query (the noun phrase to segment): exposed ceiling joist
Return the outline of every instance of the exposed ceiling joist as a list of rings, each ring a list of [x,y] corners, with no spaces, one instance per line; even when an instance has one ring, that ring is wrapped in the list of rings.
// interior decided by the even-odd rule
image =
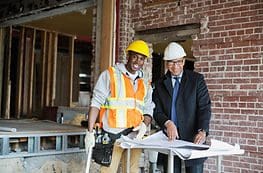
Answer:
[[[0,23],[0,27],[5,27],[13,25],[22,24],[24,23],[33,21],[61,14],[63,14],[75,11],[80,11],[92,6],[95,5],[95,0],[87,0],[87,1],[76,3],[74,3],[62,6],[56,7],[58,8],[47,9],[40,11],[39,10],[26,15],[22,14],[16,16]]]

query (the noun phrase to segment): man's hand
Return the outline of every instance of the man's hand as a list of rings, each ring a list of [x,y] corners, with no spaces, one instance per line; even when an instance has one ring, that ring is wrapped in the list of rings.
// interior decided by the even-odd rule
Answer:
[[[167,136],[169,141],[177,139],[179,139],[179,137],[176,125],[172,122],[174,121],[168,120],[165,124],[166,128],[167,132],[166,130]]]
[[[87,152],[89,151],[87,150],[91,147],[94,147],[95,145],[95,137],[94,132],[89,132],[87,129],[86,131],[85,142],[85,147]]]
[[[145,123],[143,122],[142,121],[139,125],[139,126],[136,127],[132,130],[134,131],[138,131],[138,133],[136,137],[136,139],[137,139],[141,140],[145,134],[147,130],[147,127]]]
[[[206,140],[206,132],[204,131],[199,131],[195,137],[194,139],[194,143],[197,144],[203,144]]]

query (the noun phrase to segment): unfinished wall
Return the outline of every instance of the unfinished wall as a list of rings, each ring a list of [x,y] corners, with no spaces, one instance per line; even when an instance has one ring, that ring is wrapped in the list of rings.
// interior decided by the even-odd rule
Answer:
[[[34,157],[18,158],[13,158],[1,159],[0,164],[0,172],[11,173],[52,173],[56,172],[65,173],[81,173],[85,172],[86,166],[86,154],[84,153],[78,153],[76,154],[66,154],[60,155],[38,156]]]
[[[194,57],[197,59],[195,66],[196,70],[204,74],[206,79],[212,101],[212,114],[210,138],[218,139],[232,144],[239,143],[242,149],[245,149],[245,154],[241,156],[227,156],[223,157],[222,168],[222,172],[262,172],[263,154],[263,79],[263,41],[263,0],[237,0],[233,1],[225,0],[181,0],[177,1],[169,0],[131,0],[127,1],[121,0],[120,29],[120,51],[122,51],[124,46],[133,38],[134,31],[196,23],[201,23],[201,33],[193,36],[193,45],[192,49]],[[210,158],[206,161],[205,168],[205,172],[210,173],[215,172],[215,158]]]

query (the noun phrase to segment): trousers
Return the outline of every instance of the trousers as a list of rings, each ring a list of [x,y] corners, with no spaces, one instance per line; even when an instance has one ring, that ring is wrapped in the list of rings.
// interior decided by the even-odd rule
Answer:
[[[198,164],[195,164],[190,166],[186,166],[185,168],[185,164],[183,164],[185,171],[185,173],[203,173],[203,168],[204,164],[202,163]],[[164,173],[167,173],[168,164],[167,166],[168,160],[168,156],[165,154],[159,153],[158,156],[158,164],[163,165],[164,171]],[[172,173],[182,173],[182,161],[179,157],[175,156],[174,157],[174,172]]]
[[[118,145],[118,141],[117,143],[116,141],[113,148],[112,159],[111,163],[109,167],[103,166],[101,166],[101,168],[100,172],[103,173],[117,173],[120,161],[122,162],[122,172],[125,173],[127,169],[127,150],[126,150],[122,148]],[[141,156],[142,150],[143,149],[131,149],[130,152],[130,173],[138,173],[139,171],[139,161]]]

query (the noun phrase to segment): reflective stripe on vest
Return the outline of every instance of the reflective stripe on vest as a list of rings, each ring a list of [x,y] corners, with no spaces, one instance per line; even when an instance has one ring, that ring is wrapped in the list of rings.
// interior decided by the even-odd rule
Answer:
[[[138,81],[137,91],[135,92],[132,84],[129,78],[121,73],[119,70],[113,67],[109,67],[110,80],[110,84],[111,96],[106,100],[105,104],[101,106],[100,113],[100,120],[102,123],[102,119],[105,114],[109,115],[108,116],[108,123],[110,127],[115,128],[123,128],[136,127],[142,122],[143,118],[143,114],[144,100],[146,93],[146,88],[143,79],[140,78],[136,80]]]

